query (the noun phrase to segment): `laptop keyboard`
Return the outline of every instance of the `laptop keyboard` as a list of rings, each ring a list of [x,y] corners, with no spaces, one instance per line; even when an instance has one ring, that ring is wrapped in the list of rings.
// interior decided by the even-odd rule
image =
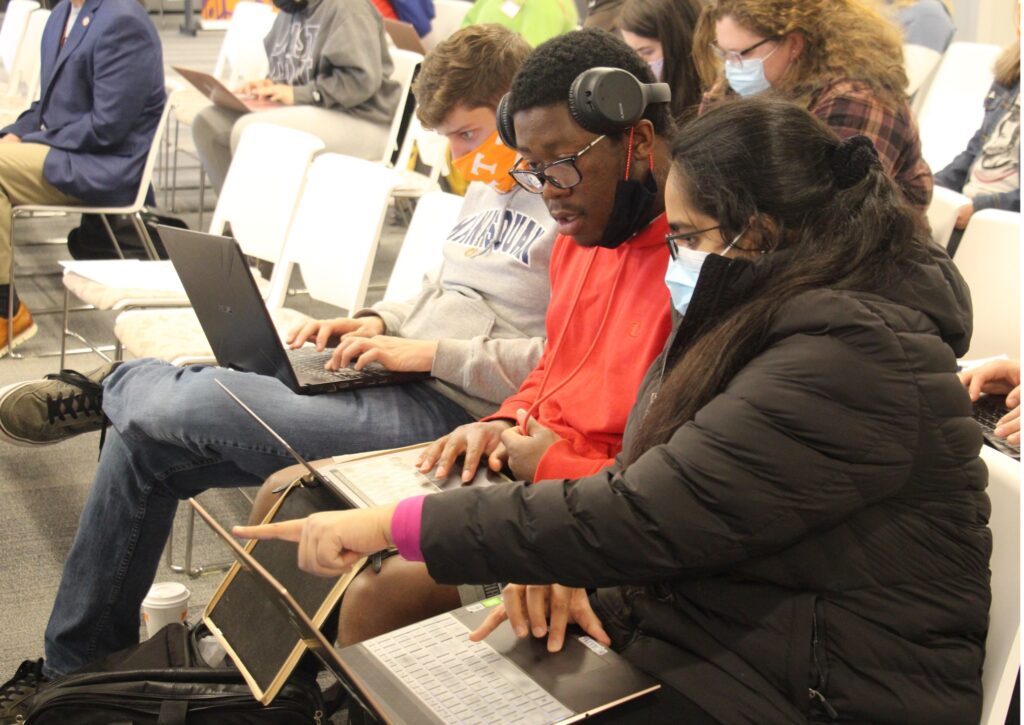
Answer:
[[[987,395],[982,397],[973,404],[973,417],[981,426],[986,440],[996,449],[1019,460],[1020,456],[1020,446],[1011,444],[1004,439],[997,437],[993,432],[999,421],[1008,411],[1004,404],[1003,396]]]
[[[380,377],[386,376],[389,371],[378,363],[371,363],[361,370],[356,370],[352,368],[343,368],[336,371],[325,370],[324,366],[331,356],[332,351],[319,352],[312,348],[301,348],[288,351],[289,358],[297,375],[305,377],[312,377],[326,381],[341,381]]]
[[[533,725],[555,723],[575,714],[545,691],[510,661],[506,659],[485,642],[469,642],[467,628],[449,613],[364,642],[363,646],[380,661],[439,718],[446,723],[519,723]]]

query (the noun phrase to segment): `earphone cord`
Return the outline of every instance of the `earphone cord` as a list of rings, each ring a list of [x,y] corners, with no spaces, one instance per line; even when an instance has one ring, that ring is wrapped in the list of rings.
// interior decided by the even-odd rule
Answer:
[[[625,260],[621,260],[598,328],[589,347],[576,365],[564,379],[550,391],[544,392],[555,358],[559,352],[571,319],[574,313],[582,291],[583,284],[589,274],[592,263],[600,249],[595,248],[589,260],[585,271],[580,283],[577,287],[570,312],[563,324],[558,344],[550,357],[551,363],[547,367],[538,390],[538,396],[530,407],[525,420],[528,420],[535,415],[541,404],[565,386],[577,375],[589,358],[600,339],[610,313],[611,307],[615,299],[615,294],[622,278],[625,267]],[[520,426],[520,433],[526,435],[525,426]],[[627,248],[626,252],[627,256],[631,250]]]

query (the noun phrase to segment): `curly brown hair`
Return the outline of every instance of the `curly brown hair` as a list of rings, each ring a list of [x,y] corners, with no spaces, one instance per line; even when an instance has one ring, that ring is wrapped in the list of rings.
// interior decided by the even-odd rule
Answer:
[[[879,100],[886,105],[897,107],[904,103],[907,82],[902,53],[902,36],[899,28],[882,16],[873,4],[864,0],[711,0],[704,8],[695,33],[694,54],[704,85],[709,88],[724,83],[724,68],[710,46],[715,40],[715,22],[730,16],[738,25],[765,38],[779,37],[799,31],[807,41],[804,50],[773,88],[781,96],[805,105],[814,93],[829,83],[842,79],[858,81],[871,89]]]

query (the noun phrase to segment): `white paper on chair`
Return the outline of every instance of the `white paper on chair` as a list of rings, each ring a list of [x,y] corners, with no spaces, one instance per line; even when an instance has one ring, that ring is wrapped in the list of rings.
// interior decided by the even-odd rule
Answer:
[[[63,268],[80,276],[109,287],[154,290],[164,290],[184,294],[180,280],[170,261],[132,260],[69,260],[60,262]]]

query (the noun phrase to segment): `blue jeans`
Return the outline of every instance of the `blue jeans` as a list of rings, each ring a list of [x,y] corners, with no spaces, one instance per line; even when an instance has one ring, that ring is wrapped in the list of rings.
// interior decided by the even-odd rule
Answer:
[[[275,378],[205,366],[177,368],[151,359],[127,362],[104,380],[103,409],[111,422],[91,489],[68,557],[45,636],[45,672],[49,676],[69,673],[102,656],[138,642],[140,605],[153,580],[180,501],[212,487],[259,485],[271,473],[294,462],[287,452],[213,382],[220,379],[307,459],[402,446],[432,440],[473,419],[460,406],[421,382],[314,396],[298,396]]]

